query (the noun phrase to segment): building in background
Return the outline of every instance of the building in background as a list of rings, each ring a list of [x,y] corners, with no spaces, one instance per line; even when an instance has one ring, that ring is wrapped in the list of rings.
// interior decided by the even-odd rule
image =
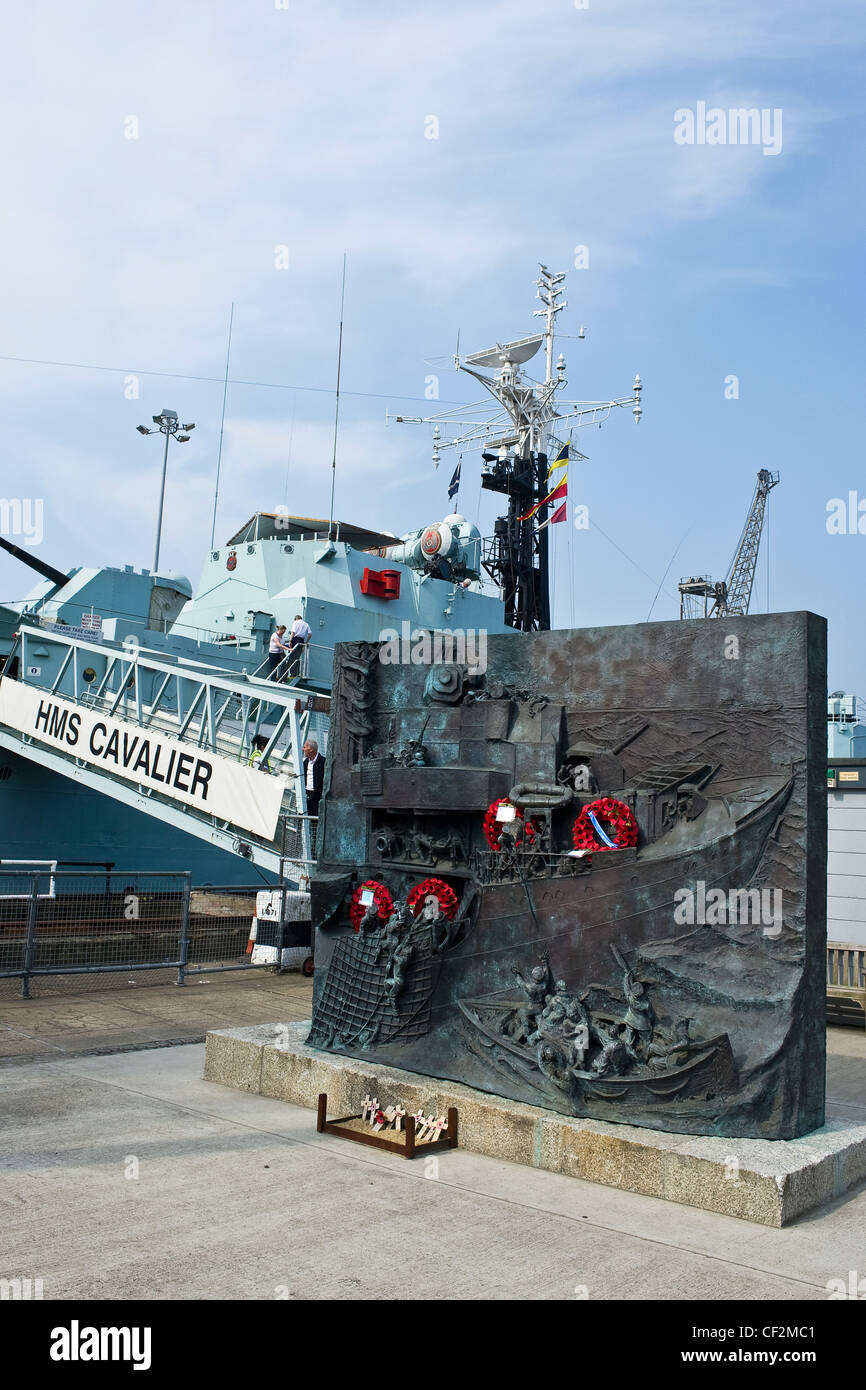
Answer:
[[[866,948],[866,723],[860,722],[857,713],[857,697],[834,691],[828,702],[828,940]]]

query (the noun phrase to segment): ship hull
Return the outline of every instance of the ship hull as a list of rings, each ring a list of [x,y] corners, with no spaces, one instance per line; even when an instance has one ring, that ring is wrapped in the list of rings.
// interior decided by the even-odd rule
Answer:
[[[261,886],[278,880],[248,861],[210,845],[163,822],[3,749],[0,753],[0,861],[56,861],[61,868],[82,870],[110,866],[123,873],[190,872],[194,886]]]

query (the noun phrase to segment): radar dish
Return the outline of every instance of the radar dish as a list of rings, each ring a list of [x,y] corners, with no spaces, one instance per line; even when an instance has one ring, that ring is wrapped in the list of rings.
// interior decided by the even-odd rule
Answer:
[[[501,367],[507,362],[517,365],[524,363],[534,356],[543,342],[543,335],[534,335],[502,345],[498,345],[492,349],[470,355],[463,359],[467,364],[485,367]]]

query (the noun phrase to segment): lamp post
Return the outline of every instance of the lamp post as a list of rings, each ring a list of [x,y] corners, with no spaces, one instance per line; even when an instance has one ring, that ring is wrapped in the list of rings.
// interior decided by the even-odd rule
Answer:
[[[189,432],[195,428],[194,423],[180,425],[176,411],[164,408],[161,414],[152,417],[155,428],[140,425],[136,427],[139,433],[146,435],[158,432],[165,434],[165,443],[153,567],[153,573],[158,572],[167,469],[169,439],[173,436],[178,443],[189,442]]]

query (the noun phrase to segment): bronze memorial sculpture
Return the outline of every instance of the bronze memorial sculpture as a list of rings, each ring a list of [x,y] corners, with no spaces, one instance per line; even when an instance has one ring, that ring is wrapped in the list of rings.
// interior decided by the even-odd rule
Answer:
[[[385,664],[375,643],[338,646],[327,796],[312,887],[316,969],[311,1046],[441,1078],[565,1113],[685,1133],[788,1139],[814,1130],[824,1122],[825,755],[826,624],[812,613],[491,637],[481,671],[457,664]]]

